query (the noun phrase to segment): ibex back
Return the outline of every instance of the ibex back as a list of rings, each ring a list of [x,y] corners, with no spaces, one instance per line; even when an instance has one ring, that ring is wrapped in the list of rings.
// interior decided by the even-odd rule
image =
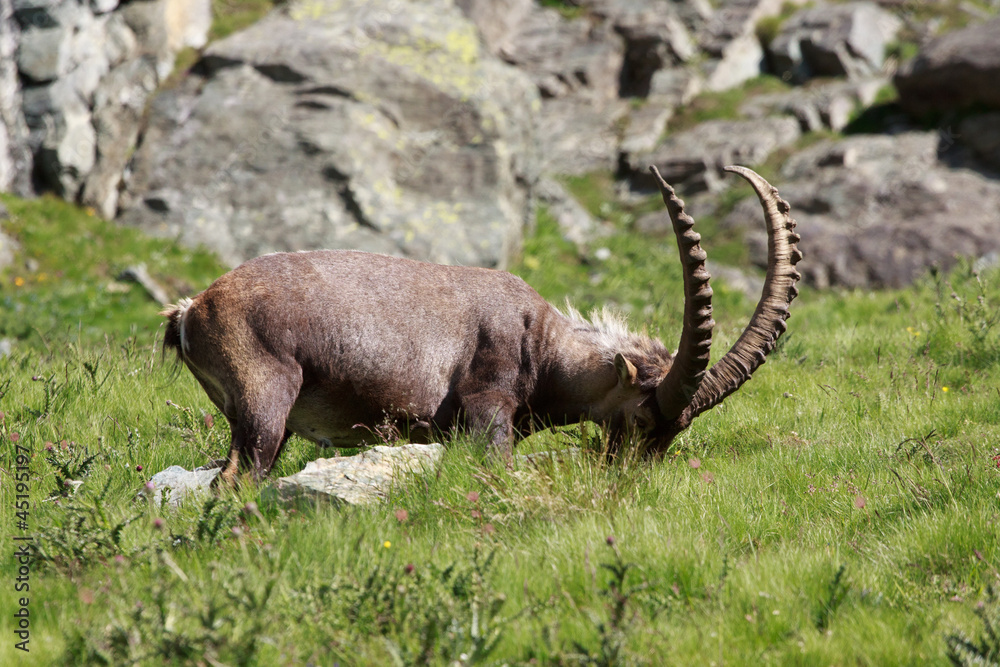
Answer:
[[[801,258],[788,206],[764,180],[749,169],[728,167],[751,182],[763,206],[769,234],[769,264],[762,297],[748,326],[729,352],[706,373],[713,323],[705,254],[679,199],[654,169],[677,236],[684,273],[684,318],[678,351],[672,355],[660,341],[629,332],[620,321],[604,313],[588,321],[573,312],[562,314],[519,278],[501,271],[440,265],[353,251],[323,251],[271,254],[248,261],[220,278],[202,293],[168,308],[165,345],[175,350],[231,425],[232,442],[223,478],[231,483],[241,466],[265,477],[292,432],[323,445],[348,448],[370,441],[381,426],[397,429],[418,443],[460,427],[486,437],[490,454],[509,457],[515,438],[535,428],[592,420],[606,426],[613,446],[634,434],[650,453],[662,452],[696,415],[718,404],[750,377],[782,334],[799,275],[793,266]]]

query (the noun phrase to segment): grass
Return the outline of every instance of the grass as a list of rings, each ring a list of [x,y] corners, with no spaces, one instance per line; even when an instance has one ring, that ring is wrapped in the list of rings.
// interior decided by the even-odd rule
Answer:
[[[680,108],[670,122],[669,133],[675,133],[689,129],[707,120],[733,120],[742,117],[739,109],[746,99],[756,95],[786,92],[793,88],[776,76],[765,74],[750,80],[738,87],[718,92],[711,91],[700,94],[687,104]]]
[[[226,451],[228,428],[188,373],[159,358],[157,307],[135,288],[107,291],[119,266],[143,260],[162,281],[198,290],[223,268],[209,256],[112,226],[53,199],[27,203],[4,198],[16,219],[5,227],[38,267],[30,274],[18,268],[2,275],[2,335],[15,340],[11,354],[0,359],[0,522],[8,536],[33,535],[37,551],[30,573],[30,655],[15,650],[13,611],[0,620],[2,664],[432,664],[658,665],[663,664],[944,664],[991,651],[986,623],[998,613],[990,587],[1000,586],[1000,447],[1000,273],[960,268],[950,275],[930,275],[910,289],[877,293],[804,290],[777,351],[744,389],[696,421],[662,462],[626,460],[612,465],[588,454],[509,469],[484,466],[473,442],[451,442],[439,472],[396,489],[384,504],[362,508],[280,507],[253,484],[168,512],[136,495],[151,473],[177,463],[190,469]],[[612,300],[672,345],[679,332],[680,290],[676,251],[667,240],[635,238],[618,208],[607,213],[620,227],[607,241],[609,259],[580,258],[543,216],[517,270],[554,302],[570,295],[582,308]],[[717,291],[716,357],[734,341],[754,305],[721,285]],[[536,435],[519,444],[518,453],[599,445],[600,431],[586,425]],[[18,447],[29,453],[27,532],[17,528],[15,479]],[[272,476],[290,475],[322,452],[294,437]],[[0,560],[2,609],[15,611],[17,566],[11,546]]]

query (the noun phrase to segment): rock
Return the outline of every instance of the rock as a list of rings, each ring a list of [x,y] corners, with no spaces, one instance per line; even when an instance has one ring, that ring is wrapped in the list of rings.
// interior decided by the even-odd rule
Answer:
[[[205,468],[198,468],[193,471],[189,471],[180,466],[174,465],[154,475],[151,479],[153,486],[153,501],[155,505],[160,506],[165,502],[169,507],[176,508],[188,500],[196,500],[208,495],[213,482],[221,471],[219,467]]]
[[[581,95],[545,100],[537,119],[537,132],[542,173],[566,175],[576,175],[596,171],[610,171],[616,169],[620,123],[629,111],[629,102],[620,99],[597,100]]]
[[[949,167],[938,153],[948,142],[934,132],[914,132],[893,136],[857,136],[819,143],[791,157],[782,168],[783,181],[774,183],[791,206],[802,240],[799,247],[807,258],[798,266],[807,282],[821,288],[833,285],[852,287],[900,287],[910,283],[932,266],[947,270],[962,256],[975,258],[1000,249],[1000,183],[970,169]],[[760,207],[753,197],[739,203],[722,225],[743,225],[754,263],[766,265],[766,238],[759,228]]]
[[[699,35],[699,45],[710,58],[703,64],[707,90],[719,91],[729,89],[757,76],[763,71],[764,53],[755,32],[755,26],[763,18],[780,13],[783,4],[782,0],[732,0],[721,5]]]
[[[894,82],[900,96],[900,103],[908,112],[921,114],[933,111],[954,110],[977,104],[1000,109],[1000,88],[995,84],[1000,78],[1000,17],[990,21],[948,33],[923,46],[915,57],[903,65],[895,76]]]
[[[771,64],[775,71],[785,79],[800,83],[817,76],[846,76],[850,78],[866,77],[878,72],[882,66],[886,44],[895,38],[903,24],[898,18],[870,2],[855,2],[844,4],[812,7],[799,11],[786,21],[769,47]]]
[[[469,20],[473,22],[479,30],[485,44],[492,53],[498,54],[523,21],[531,11],[534,5],[533,0],[456,0],[457,5]]]
[[[541,203],[547,206],[549,214],[555,219],[559,227],[562,237],[580,248],[601,235],[603,231],[598,222],[560,183],[550,178],[543,178],[540,182],[538,188],[538,196]]]
[[[33,168],[33,158],[29,142],[29,132],[23,113],[20,79],[16,64],[16,57],[20,35],[20,27],[14,16],[14,6],[12,0],[0,0],[0,192],[12,191],[21,196],[29,196],[33,191],[31,176]]]
[[[71,31],[72,26],[57,26],[49,28],[34,28],[23,32],[21,36],[17,60],[18,69],[21,74],[35,83],[43,83],[51,81],[65,74],[68,69]]]
[[[409,444],[396,447],[377,446],[354,456],[322,459],[309,462],[301,472],[279,479],[275,485],[279,498],[285,501],[316,497],[352,505],[362,505],[384,500],[391,490],[403,483],[406,475],[431,473],[437,466],[444,452],[443,444]]]
[[[19,244],[12,238],[6,234],[0,228],[0,271],[14,264],[16,257],[16,253],[20,248]],[[6,211],[0,204],[0,210],[4,215],[0,215],[0,219],[4,219]]]
[[[651,99],[641,106],[632,110],[629,116],[629,121],[620,146],[622,152],[628,154],[652,151],[661,140],[667,127],[667,123],[673,116],[676,106],[665,102],[662,98]]]
[[[1000,112],[993,112],[964,118],[960,123],[958,129],[958,139],[965,144],[992,169],[1000,170]]]
[[[750,301],[756,301],[761,297],[764,283],[764,278],[758,275],[753,275],[735,267],[721,265],[708,261],[706,267],[713,280],[712,284],[717,286],[719,281],[725,284],[728,288],[743,293]],[[765,247],[765,258],[766,256],[766,245]]]
[[[95,131],[96,150],[95,164],[87,176],[81,195],[81,203],[94,208],[107,220],[116,216],[120,189],[124,171],[137,143],[142,117],[149,99],[157,87],[157,77],[155,67],[150,58],[134,58],[113,69],[102,81],[96,92],[92,120]]]
[[[671,6],[658,3],[637,1],[629,4],[628,9],[613,13],[612,20],[613,29],[625,40],[625,56],[619,80],[620,84],[619,94],[624,97],[646,97],[649,93],[653,76],[659,71],[691,60],[696,54],[695,44],[683,22],[670,10]]]
[[[888,79],[877,77],[855,81],[834,81],[792,90],[785,93],[765,94],[751,97],[739,108],[742,114],[750,118],[761,118],[782,113],[791,115],[797,118],[803,131],[816,131],[826,129],[840,131],[847,125],[855,108],[871,106],[880,89],[889,83]]]
[[[734,164],[755,165],[764,161],[774,150],[794,143],[801,134],[798,122],[793,118],[778,117],[759,120],[732,121],[718,120],[704,122],[689,130],[670,136],[653,151],[624,156],[623,163],[633,187],[642,190],[656,189],[647,165],[655,164],[665,179],[674,186],[681,185],[688,193],[703,190],[717,190],[723,187],[720,179],[723,166]]]
[[[523,228],[531,216],[531,190],[537,178],[532,119],[539,100],[529,79],[482,50],[474,27],[446,0],[408,5],[408,12],[390,12],[395,0],[297,3],[209,47],[197,69],[181,85],[156,97],[120,203],[119,222],[195,245],[203,243],[232,265],[266,252],[315,248],[354,248],[450,263],[502,267],[518,251]]]
[[[501,57],[528,74],[535,82],[544,98],[562,97],[578,91],[585,91],[599,98],[609,99],[617,96],[624,57],[624,46],[621,39],[606,25],[594,25],[587,19],[566,20],[554,9],[536,8],[521,22],[516,33],[507,40],[501,50]]]
[[[162,305],[165,305],[171,302],[169,295],[163,287],[149,274],[145,264],[137,264],[139,265],[130,266],[123,270],[118,276],[118,280],[134,282],[140,285],[153,300]]]

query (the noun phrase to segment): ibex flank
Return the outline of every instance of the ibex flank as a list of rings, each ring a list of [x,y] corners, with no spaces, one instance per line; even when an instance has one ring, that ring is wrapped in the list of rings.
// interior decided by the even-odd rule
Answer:
[[[733,347],[707,371],[713,324],[709,278],[699,237],[673,190],[653,167],[680,247],[685,297],[683,324],[677,352],[672,355],[659,340],[631,333],[613,317],[597,316],[591,321],[558,311],[522,280],[499,270],[439,265],[353,251],[322,251],[270,254],[251,260],[222,276],[198,296],[167,308],[166,348],[173,348],[229,422],[233,438],[222,478],[231,484],[241,468],[266,477],[291,433],[327,446],[354,447],[369,441],[378,427],[389,424],[419,443],[459,428],[486,438],[490,455],[509,458],[516,438],[538,428],[590,420],[604,425],[613,448],[635,435],[647,453],[660,453],[698,416],[739,388],[763,362],[784,330],[799,275],[794,266],[801,258],[787,202],[758,174],[743,167],[726,167],[750,182],[762,204],[769,237],[769,260],[763,292],[751,320]]]

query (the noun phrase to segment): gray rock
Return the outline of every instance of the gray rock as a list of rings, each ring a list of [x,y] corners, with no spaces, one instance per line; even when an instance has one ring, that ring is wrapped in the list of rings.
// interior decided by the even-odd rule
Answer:
[[[670,136],[653,151],[624,156],[623,162],[634,189],[656,189],[647,165],[655,164],[668,182],[674,185],[682,185],[686,191],[717,190],[723,187],[720,179],[722,167],[730,164],[753,165],[761,163],[774,151],[795,142],[801,134],[798,122],[794,118],[778,117],[759,120],[731,121],[716,120],[702,123],[689,130]]]
[[[476,25],[488,49],[495,54],[499,53],[507,41],[519,28],[521,23],[531,11],[534,5],[533,0],[456,0],[456,4],[471,21]]]
[[[900,96],[900,104],[909,111],[915,113],[959,109],[978,103],[993,108],[1000,108],[1000,88],[995,84],[1000,78],[1000,17],[987,22],[951,32],[926,44],[913,59],[903,65],[895,76],[894,82]]]
[[[162,305],[168,304],[171,300],[165,288],[152,278],[144,264],[140,264],[128,267],[121,272],[118,276],[118,280],[138,283],[154,301]]]
[[[718,59],[710,60],[704,64],[705,86],[708,90],[715,91],[728,90],[760,75],[764,68],[764,52],[756,35],[750,34],[738,38],[728,43],[723,49]]]
[[[52,81],[66,73],[69,68],[69,50],[71,46],[72,26],[56,26],[49,28],[33,28],[22,32],[18,52],[17,63],[19,72],[35,83],[43,83]]]
[[[716,288],[720,281],[729,288],[743,293],[749,300],[754,301],[760,298],[763,290],[764,280],[762,276],[751,274],[736,267],[726,266],[709,261],[706,266]]]
[[[813,7],[799,11],[787,20],[769,47],[771,63],[776,72],[788,80],[800,83],[815,76],[845,76],[853,78],[870,76],[879,71],[884,60],[886,44],[895,38],[903,23],[895,16],[870,2],[854,2],[845,4]]]
[[[958,130],[958,139],[967,146],[992,169],[1000,170],[1000,112],[993,112],[964,118],[960,123]]]
[[[550,178],[545,178],[540,181],[538,188],[538,196],[541,203],[547,206],[549,214],[556,220],[563,238],[581,248],[589,242],[602,235],[603,231],[598,222],[560,183]]]
[[[16,257],[16,253],[20,248],[19,244],[12,238],[6,234],[0,228],[0,271],[14,264]],[[6,209],[2,209],[2,204],[0,207],[4,215],[0,215],[0,219],[4,219],[6,213]]]
[[[659,71],[691,60],[696,54],[695,44],[683,22],[670,10],[671,6],[660,3],[638,1],[629,4],[627,9],[622,8],[612,14],[610,18],[615,31],[624,38],[626,47],[624,61],[620,77],[620,95],[646,97],[649,93],[653,76]]]
[[[180,466],[174,465],[156,474],[149,480],[153,483],[152,496],[155,505],[160,506],[165,503],[169,507],[175,508],[189,500],[195,501],[208,495],[210,491],[211,485],[220,472],[222,468],[198,468],[193,471],[189,471]]]
[[[620,124],[629,111],[629,102],[620,99],[596,100],[582,95],[575,95],[557,99],[545,100],[537,119],[537,134],[543,173],[575,175],[601,170],[606,171],[614,170],[617,163]]]
[[[356,505],[370,504],[385,499],[390,491],[404,483],[406,476],[430,473],[437,467],[444,452],[442,444],[424,444],[410,444],[396,447],[377,446],[354,456],[322,459],[309,462],[301,472],[279,479],[275,485],[279,498],[287,501],[308,498],[321,498],[335,502]]]
[[[102,81],[96,93],[92,119],[96,135],[96,147],[95,164],[88,174],[81,195],[81,204],[94,207],[105,219],[112,219],[116,215],[120,188],[124,171],[137,143],[143,112],[157,85],[155,66],[151,58],[137,58],[127,61],[110,72]]]
[[[444,262],[502,267],[519,248],[522,231],[531,214],[531,189],[537,180],[532,115],[540,102],[528,78],[483,51],[474,27],[446,0],[409,5],[404,13],[393,0],[296,4],[208,48],[195,76],[156,97],[119,206],[121,222],[194,245],[204,243],[232,264],[271,251],[316,248],[355,248]]]
[[[59,195],[70,200],[75,200],[82,184],[83,178],[93,168],[95,161],[96,134],[91,119],[90,109],[76,93],[72,81],[68,79],[61,79],[46,87],[26,90],[24,95],[27,122],[39,144],[35,157],[36,166],[48,185]],[[49,111],[38,114],[33,111],[36,104]]]
[[[949,167],[938,157],[944,138],[935,133],[914,132],[893,136],[858,136],[817,144],[791,157],[782,168],[783,181],[774,183],[790,205],[803,239],[799,245],[806,258],[798,265],[808,283],[821,287],[837,285],[852,287],[899,287],[910,283],[933,265],[947,271],[959,257],[978,257],[1000,249],[1000,184],[970,169]],[[742,201],[722,224],[745,226],[752,257],[757,265],[766,265],[766,239],[759,229],[759,206],[755,199]]]
[[[12,191],[21,196],[29,196],[32,192],[31,175],[33,167],[33,158],[29,142],[29,131],[23,114],[20,79],[16,64],[16,55],[20,38],[20,26],[14,18],[14,6],[11,0],[0,0],[0,191]]]
[[[544,98],[561,97],[579,91],[586,91],[598,97],[611,98],[617,96],[624,57],[624,46],[620,37],[614,34],[610,26],[603,24],[594,25],[587,19],[565,20],[556,10],[536,7],[520,24],[516,33],[507,40],[500,52],[503,59],[530,75]]]
[[[650,98],[646,103],[639,107],[631,110],[620,148],[622,152],[628,154],[646,152],[651,152],[661,140],[677,105],[671,104],[664,98]]]
[[[890,82],[885,78],[877,77],[855,81],[833,81],[781,93],[758,95],[750,98],[740,108],[740,112],[750,118],[761,118],[782,113],[792,115],[798,119],[803,131],[816,131],[824,129],[841,130],[847,125],[855,108],[871,106],[879,90]]]

